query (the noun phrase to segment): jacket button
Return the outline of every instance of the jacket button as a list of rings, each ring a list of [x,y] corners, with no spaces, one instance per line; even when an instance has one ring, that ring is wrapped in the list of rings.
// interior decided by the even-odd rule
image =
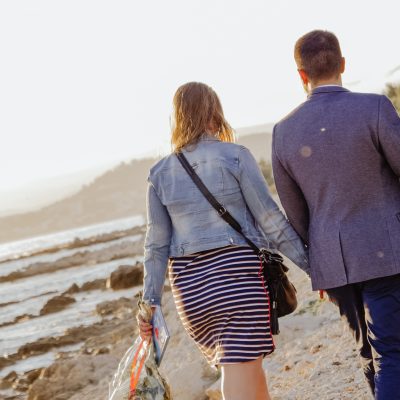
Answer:
[[[229,241],[232,245],[234,242],[234,241],[232,237],[230,239],[229,237]]]

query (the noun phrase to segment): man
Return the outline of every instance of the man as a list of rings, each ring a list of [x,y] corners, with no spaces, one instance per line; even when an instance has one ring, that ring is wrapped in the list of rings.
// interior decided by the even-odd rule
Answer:
[[[365,375],[376,400],[400,400],[400,146],[400,120],[390,101],[383,95],[353,93],[342,87],[341,75],[345,67],[338,40],[332,33],[318,30],[310,32],[299,39],[295,46],[295,59],[302,82],[309,94],[307,100],[275,126],[273,137],[273,169],[278,193],[289,220],[309,247],[312,285],[314,289],[326,290],[329,296],[338,306],[341,314],[347,321],[358,343]]]

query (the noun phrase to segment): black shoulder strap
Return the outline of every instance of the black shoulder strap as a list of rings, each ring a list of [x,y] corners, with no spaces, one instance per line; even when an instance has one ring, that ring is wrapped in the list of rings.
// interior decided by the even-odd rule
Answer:
[[[176,155],[183,167],[189,175],[198,188],[204,196],[223,219],[235,230],[242,235],[247,243],[256,253],[256,254],[260,254],[260,249],[249,239],[245,236],[242,230],[241,226],[238,222],[226,209],[222,204],[218,202],[208,189],[192,167],[183,153],[179,152]]]

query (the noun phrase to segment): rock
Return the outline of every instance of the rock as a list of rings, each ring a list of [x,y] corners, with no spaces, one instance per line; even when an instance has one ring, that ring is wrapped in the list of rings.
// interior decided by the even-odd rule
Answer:
[[[28,390],[30,383],[27,379],[23,378],[19,378],[21,379],[16,380],[12,386],[14,390],[21,392],[25,392]]]
[[[37,369],[36,369],[29,371],[25,373],[25,377],[29,384],[32,384],[35,380],[39,378],[42,372],[43,368],[39,368]]]
[[[0,357],[0,370],[9,365],[13,363],[13,362],[12,358],[7,355]]]
[[[63,295],[67,294],[71,294],[78,293],[80,290],[79,286],[75,283],[71,285],[66,291],[62,293]]]
[[[14,371],[12,371],[3,378],[0,382],[0,389],[6,389],[11,388],[14,383],[18,378],[18,376],[16,372]]]
[[[95,385],[106,375],[110,375],[115,368],[115,359],[111,356],[107,354],[100,354],[94,358],[91,356],[81,356],[78,363],[73,360],[64,360],[56,362],[46,369],[46,372],[29,387],[28,394],[28,400],[67,400],[87,386],[90,385]],[[107,397],[105,391],[100,398]]]
[[[122,298],[115,300],[102,302],[102,303],[97,304],[96,308],[96,312],[100,315],[104,316],[105,315],[109,315],[115,313],[120,310],[124,308],[131,309],[129,310],[136,308],[136,306],[135,302],[129,299],[122,297]]]
[[[103,354],[107,354],[110,353],[110,349],[107,347],[101,347],[101,348],[94,350],[93,355]]]
[[[133,311],[131,317],[123,320],[117,320],[117,324],[114,320],[109,321],[105,320],[88,326],[80,326],[67,329],[62,336],[49,337],[41,338],[36,341],[26,344],[20,347],[17,353],[10,355],[6,358],[0,358],[0,365],[3,360],[5,362],[4,366],[11,364],[18,360],[47,352],[53,349],[86,341],[88,342],[87,347],[91,347],[95,348],[107,345],[111,342],[117,341],[130,336],[136,327]]]
[[[60,346],[74,344],[73,338],[67,337],[51,337],[47,338],[42,338],[35,342],[28,343],[20,347],[16,355],[16,359],[22,359],[28,357],[45,353],[53,348],[60,347]]]
[[[56,296],[50,299],[43,307],[40,311],[40,315],[44,315],[60,311],[64,309],[69,305],[76,302],[77,301],[73,298],[65,295],[59,295],[61,296]]]
[[[3,322],[5,323],[0,324],[0,328],[3,327],[15,324],[19,322],[21,322],[34,318],[38,317],[37,316],[30,314],[25,314],[15,317],[13,321]]]
[[[96,280],[88,282],[86,282],[81,286],[80,291],[86,291],[102,289],[106,289],[106,279],[96,279]]]
[[[31,314],[23,314],[23,315],[16,317],[14,321],[15,323],[20,322],[22,322],[30,319],[33,318],[37,317]]]
[[[97,279],[93,281],[86,282],[80,287],[76,284],[75,283],[70,286],[67,290],[62,293],[62,295],[78,293],[78,292],[102,289],[106,289],[106,285],[107,281],[106,279]]]
[[[111,288],[114,290],[129,288],[138,285],[142,284],[143,278],[143,268],[142,264],[136,264],[135,266],[125,265],[120,266],[118,269],[111,273],[111,274],[107,281],[107,288]]]

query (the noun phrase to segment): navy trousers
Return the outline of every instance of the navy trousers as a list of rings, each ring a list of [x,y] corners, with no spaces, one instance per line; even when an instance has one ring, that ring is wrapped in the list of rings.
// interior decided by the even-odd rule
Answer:
[[[329,297],[339,308],[340,313],[347,323],[355,338],[358,347],[365,376],[375,400],[400,400],[400,275],[386,277],[326,290]]]

